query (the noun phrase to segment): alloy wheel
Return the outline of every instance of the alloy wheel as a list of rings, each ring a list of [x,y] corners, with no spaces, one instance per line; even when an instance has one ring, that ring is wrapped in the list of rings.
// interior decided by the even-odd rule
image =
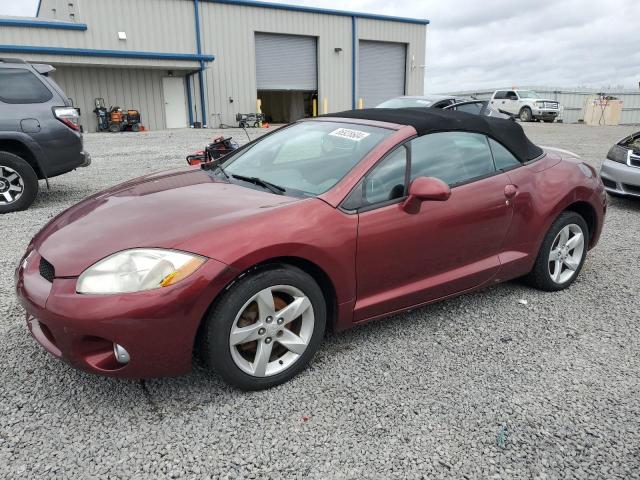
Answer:
[[[17,171],[9,167],[0,165],[0,205],[7,205],[16,202],[22,195],[24,191],[24,180]]]
[[[232,325],[229,337],[229,345],[233,361],[243,372],[256,377],[265,377],[275,375],[284,371],[293,365],[305,351],[312,337],[315,319],[311,300],[298,288],[288,285],[278,285],[263,289],[250,298],[239,311]]]
[[[552,244],[549,256],[548,269],[551,279],[558,284],[562,284],[570,280],[576,273],[581,263],[585,247],[585,236],[581,227],[575,224],[569,224],[560,230]]]

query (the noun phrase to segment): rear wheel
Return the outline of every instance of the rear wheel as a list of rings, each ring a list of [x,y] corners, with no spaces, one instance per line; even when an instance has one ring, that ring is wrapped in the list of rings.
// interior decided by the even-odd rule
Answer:
[[[113,133],[119,132],[120,130],[120,125],[115,123],[113,123],[109,125],[109,131]]]
[[[38,188],[38,179],[36,174],[32,167],[23,159],[11,153],[5,152],[0,152],[0,214],[27,209],[33,202],[37,196]]]
[[[321,290],[313,278],[298,268],[287,266],[276,266],[245,276],[221,297],[206,319],[203,335],[203,356],[208,365],[230,384],[244,390],[257,390],[271,387],[286,382],[302,370],[308,363],[320,345],[326,324],[326,304]]]
[[[139,132],[140,130],[140,125],[136,123],[131,126],[131,130],[134,132]]]
[[[533,117],[531,109],[528,107],[524,107],[520,110],[519,115],[519,119],[523,122],[529,122],[531,121]]]
[[[585,261],[589,237],[588,227],[583,217],[574,212],[563,212],[553,223],[544,239],[533,269],[526,279],[535,287],[547,291],[556,291],[564,289],[572,284],[580,272]]]

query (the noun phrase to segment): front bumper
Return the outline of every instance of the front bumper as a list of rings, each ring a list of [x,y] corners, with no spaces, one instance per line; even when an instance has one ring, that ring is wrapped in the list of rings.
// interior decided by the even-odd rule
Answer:
[[[553,109],[549,109],[543,108],[539,109],[537,108],[533,108],[532,111],[532,115],[537,118],[543,118],[547,119],[556,118],[559,114],[559,110]]]
[[[600,176],[607,191],[614,194],[640,197],[640,167],[636,167],[606,159],[600,168]]]
[[[25,309],[27,325],[33,337],[51,354],[82,370],[111,376],[142,378],[179,375],[189,371],[191,367],[194,342],[198,328],[211,302],[235,275],[226,265],[211,259],[190,277],[171,287],[120,295],[88,295],[76,293],[76,278],[55,278],[51,283],[41,276],[39,268],[41,257],[35,250],[26,262],[22,262],[16,272],[16,288],[18,299]],[[129,353],[130,361],[124,364],[118,362],[114,353],[114,343],[121,345]]]

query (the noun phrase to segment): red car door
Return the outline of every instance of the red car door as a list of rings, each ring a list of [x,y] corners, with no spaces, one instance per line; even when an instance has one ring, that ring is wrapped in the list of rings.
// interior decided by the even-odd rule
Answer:
[[[458,293],[489,281],[500,268],[498,256],[512,217],[512,209],[507,195],[511,194],[508,175],[496,171],[486,137],[482,135],[462,132],[434,133],[414,140],[410,144],[411,180],[424,175],[440,178],[452,186],[450,199],[441,202],[431,201],[422,202],[419,213],[408,213],[402,207],[403,200],[397,196],[404,173],[396,173],[396,184],[388,181],[392,155],[379,163],[363,181],[363,197],[364,207],[360,209],[356,258],[357,280],[357,298],[354,315],[356,322]],[[403,162],[396,160],[396,170]],[[395,188],[396,193],[384,194]]]

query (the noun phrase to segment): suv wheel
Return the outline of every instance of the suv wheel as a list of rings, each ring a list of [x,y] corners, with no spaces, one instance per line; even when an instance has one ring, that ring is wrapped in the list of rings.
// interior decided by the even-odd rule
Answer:
[[[5,152],[0,152],[0,214],[22,210],[26,209],[32,204],[36,197],[38,190],[38,178],[32,167],[23,159],[11,153]]]
[[[519,115],[519,119],[523,122],[530,122],[533,118],[531,109],[528,107],[523,107],[520,111]]]

